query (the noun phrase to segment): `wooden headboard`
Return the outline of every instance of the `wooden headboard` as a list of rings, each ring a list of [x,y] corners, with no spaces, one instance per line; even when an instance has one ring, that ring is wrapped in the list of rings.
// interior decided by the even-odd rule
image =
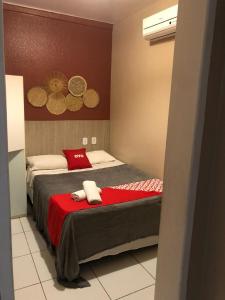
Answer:
[[[109,149],[109,120],[69,120],[67,121],[26,121],[25,124],[26,148],[26,155],[28,156],[46,154],[61,154],[63,149],[71,149],[84,147],[88,150],[97,150],[102,149],[108,151]],[[82,142],[82,138],[87,136],[88,140],[88,145],[83,147]],[[91,137],[97,137],[97,144],[92,146],[91,142]]]

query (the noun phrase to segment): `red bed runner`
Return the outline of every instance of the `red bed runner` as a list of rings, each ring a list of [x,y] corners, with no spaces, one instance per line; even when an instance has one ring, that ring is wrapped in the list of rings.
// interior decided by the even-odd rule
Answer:
[[[95,208],[97,207],[111,205],[131,201],[142,199],[144,198],[156,196],[161,194],[161,192],[155,191],[144,191],[128,190],[108,188],[103,188],[101,196],[102,200],[101,204],[94,205],[90,205],[86,200],[77,202],[72,199],[71,194],[55,195],[51,197],[49,201],[48,218],[48,228],[49,236],[53,245],[58,246],[60,241],[62,228],[65,218],[68,214],[82,210]]]

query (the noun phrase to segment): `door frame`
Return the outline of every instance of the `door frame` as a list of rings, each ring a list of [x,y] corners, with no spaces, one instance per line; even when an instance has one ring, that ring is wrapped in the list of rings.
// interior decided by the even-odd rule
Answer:
[[[0,300],[13,300],[14,298],[13,278],[12,261],[11,231],[10,212],[10,205],[9,184],[8,161],[8,152],[7,129],[6,106],[5,83],[4,53],[3,32],[3,9],[2,0],[0,0],[0,67],[0,199],[1,206],[0,213]]]
[[[211,56],[217,0],[213,1],[209,0],[180,0],[179,5],[178,21],[176,37],[171,95],[168,128],[164,176],[164,192],[162,206],[156,283],[155,300],[182,300],[186,298],[189,263],[194,216],[199,170],[200,156],[205,118],[205,112],[209,71]]]
[[[209,78],[207,90],[207,98],[204,131],[202,145],[199,176],[198,181],[197,196],[194,219],[188,282],[187,299],[193,300],[198,299],[210,300],[213,299],[225,299],[224,279],[225,275],[225,220],[224,216],[225,212],[225,203],[224,199],[225,191],[225,154],[225,101],[225,37],[224,33],[225,23],[225,4],[224,0],[217,0],[216,18],[213,43]]]

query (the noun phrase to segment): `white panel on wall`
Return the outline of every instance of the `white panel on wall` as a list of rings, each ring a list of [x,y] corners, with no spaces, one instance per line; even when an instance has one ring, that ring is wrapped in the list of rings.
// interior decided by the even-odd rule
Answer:
[[[22,76],[6,75],[6,92],[7,114],[8,138],[9,166],[10,192],[11,217],[18,217],[24,215],[26,215],[27,211],[26,188],[26,173],[25,150],[25,131],[24,108],[24,95],[23,78]]]
[[[26,186],[26,171],[25,164],[26,166],[25,156],[25,152],[23,149],[22,151],[18,151],[12,152],[9,153],[9,167],[10,189],[10,195],[11,213],[11,217],[18,217],[23,216],[27,214],[27,207]]]
[[[8,136],[8,151],[10,152],[25,149],[25,143],[24,108],[24,94],[23,81],[23,77],[21,76],[6,75],[6,88],[7,110],[7,114]]]

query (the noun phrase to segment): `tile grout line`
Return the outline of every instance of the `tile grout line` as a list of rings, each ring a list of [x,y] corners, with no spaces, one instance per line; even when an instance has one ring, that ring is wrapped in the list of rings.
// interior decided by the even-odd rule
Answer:
[[[27,231],[24,230],[24,229],[21,221],[19,217],[19,221],[21,225],[23,232],[12,234],[12,236],[15,235],[23,233],[25,237],[28,248],[30,252],[29,254],[18,256],[14,258],[18,258],[26,256],[31,255],[32,260],[39,280],[39,283],[37,283],[20,288],[14,290],[16,291],[28,288],[40,284],[41,287],[45,298],[47,300],[47,297],[44,290],[42,283],[54,280],[54,277],[50,279],[42,281],[41,280],[36,266],[34,261],[33,254],[40,252],[41,253],[42,252],[41,250],[33,252],[32,253],[26,236],[26,232],[33,232],[33,230]],[[150,287],[152,287],[156,284],[155,283],[154,281],[154,284],[150,285],[135,291],[128,294],[124,295],[121,297],[115,299],[115,300],[119,300],[124,298],[130,295],[137,293]],[[111,300],[113,300],[112,299],[108,293],[99,279],[92,266],[90,264],[89,266],[90,268],[93,273],[101,286],[109,298]],[[135,260],[154,280],[155,281],[155,277],[151,274],[133,254],[130,255],[135,259]]]
[[[19,218],[20,223],[22,227],[23,232],[26,233],[26,232],[30,232],[33,231],[31,232],[38,231],[35,227],[34,230],[30,224],[30,230],[25,230],[23,226],[23,224],[21,220],[21,218]],[[28,218],[28,216],[26,216],[27,220],[28,224],[29,223]]]
[[[38,275],[38,277],[40,281],[40,283],[56,279],[57,278],[53,276],[52,278],[45,280],[41,280],[41,278],[39,278],[39,276],[35,263],[33,258],[33,254],[42,253],[42,252],[46,252],[49,250],[47,249],[42,249],[44,250],[38,249],[40,250],[34,251],[32,252],[29,244],[27,238],[26,233],[31,232],[35,233],[33,232],[36,231],[34,232],[38,231],[34,229],[34,231],[31,227],[31,230],[25,231],[23,232],[25,236],[26,241],[28,245],[28,247],[30,251],[30,253],[22,256],[32,255],[31,256],[34,263],[35,268]],[[21,223],[23,230],[24,230],[23,226]],[[21,220],[20,221],[22,224]]]
[[[24,233],[35,232],[37,232],[37,230],[31,230],[33,229],[24,231]]]
[[[41,279],[38,272],[34,259],[32,254],[31,252],[31,256],[35,269],[40,282],[40,285],[42,289],[45,299],[47,300],[47,297],[44,291],[43,285],[42,284]]]
[[[42,280],[40,279],[41,284],[42,283],[50,281],[55,281],[57,278],[57,274],[56,276],[52,276],[54,275],[50,272],[50,273],[52,277],[48,279],[44,280]],[[43,249],[45,250],[41,250],[36,252],[31,253],[32,258],[33,258],[33,254],[41,253],[40,254],[40,255],[44,252],[50,253],[49,252],[49,250],[47,249]],[[47,266],[46,262],[45,263]],[[55,257],[54,258],[55,260]]]
[[[31,230],[27,231],[25,231],[23,226],[21,220],[20,220],[24,235],[25,235],[25,238],[28,245],[29,251],[30,249],[30,254],[27,255],[31,255],[32,260],[38,277],[40,282],[37,284],[40,284],[45,298],[47,300],[47,297],[44,290],[42,283],[45,282],[50,281],[55,279],[55,277],[53,277],[47,280],[42,281],[40,277],[34,260],[33,255],[33,254],[40,253],[46,251],[47,251],[47,249],[41,250],[40,249],[37,251],[32,252],[29,244],[27,238],[26,233],[31,232],[37,231],[38,230],[33,230],[31,227]],[[29,285],[32,286],[34,285]],[[29,287],[28,285],[27,287]]]
[[[31,251],[27,240],[26,235],[23,229],[22,223],[21,222],[19,217],[19,220],[21,227],[23,231],[19,233],[15,234],[11,234],[11,241],[13,238],[13,236],[21,234],[23,234],[24,238],[25,237],[27,248],[28,246],[29,253],[22,255],[17,256],[13,257],[12,255],[12,260],[16,258],[18,258],[26,256],[31,254]]]
[[[135,291],[130,293],[118,298],[114,299],[115,300],[120,300],[133,294],[135,294],[141,291],[151,287],[155,286],[155,284],[151,284],[153,285],[150,285]]]
[[[24,235],[25,233],[22,222],[21,223],[21,218],[19,218],[19,221],[21,225]]]
[[[13,220],[18,220],[22,230],[21,232],[14,233],[13,234],[11,229],[11,238],[14,234],[15,235],[19,234],[24,233],[23,227],[21,222],[20,219],[21,218],[17,218],[13,219],[11,217],[11,225]],[[12,228],[12,225],[11,226]]]
[[[44,291],[44,290],[41,279],[38,272],[34,259],[32,254],[31,252],[31,256],[35,269],[40,282],[41,287],[45,298],[47,300],[47,297]]]
[[[12,237],[16,235],[23,234],[24,234],[23,230],[22,232],[12,233],[11,234]]]
[[[131,254],[132,256],[139,265],[154,279],[155,282],[156,280],[156,278],[143,266],[141,262],[139,262],[139,260],[133,255],[135,254]]]
[[[13,260],[16,259],[27,256],[31,255],[31,253],[27,253],[29,254],[26,254],[18,256],[12,257]],[[30,252],[30,249],[29,250]]]
[[[29,254],[23,255],[18,257],[14,257],[17,258],[22,257],[30,255],[34,265],[35,270],[37,274],[39,281],[39,283],[37,283],[30,285],[17,289],[15,289],[15,291],[25,289],[29,287],[35,286],[36,285],[40,285],[42,289],[43,293],[44,296],[46,300],[47,300],[47,297],[44,290],[42,283],[43,282],[54,280],[54,277],[50,279],[45,281],[41,281],[37,268],[34,261],[33,255],[31,255],[34,253],[39,253],[43,252],[41,250],[33,252],[33,253],[31,251],[31,249],[27,239],[26,232],[30,232],[32,231],[33,233],[32,227],[30,231],[25,231],[21,221],[19,217],[19,221],[23,231],[20,233],[23,233],[24,234],[27,245],[30,252]]]
[[[23,257],[30,255],[37,254],[38,253],[47,252],[48,251],[46,248],[45,250],[41,250],[33,252],[30,252],[26,254],[21,255],[13,257],[11,258],[14,259],[15,259]],[[29,251],[30,251],[29,245],[28,244]]]
[[[33,252],[30,252],[26,254],[21,255],[13,257],[11,258],[14,259],[15,259],[23,257],[30,255],[31,255],[43,252],[47,251],[47,249],[45,250],[41,250]],[[29,251],[30,251],[29,245],[28,244]]]
[[[51,281],[57,281],[57,277],[52,277],[52,278],[40,281],[42,282],[40,283],[43,283]]]
[[[31,255],[32,254],[38,253],[40,252],[45,251],[49,248],[46,248],[48,247],[41,249],[36,239],[36,232],[39,236],[40,235],[46,245],[46,241],[43,238],[38,230],[33,230],[31,229],[30,231],[26,231],[24,232],[25,236],[26,239],[30,250]],[[32,233],[38,245],[39,250],[38,248],[38,250],[34,250],[32,251],[28,241],[27,234],[29,234]]]
[[[44,289],[42,285],[40,277],[36,266],[35,263],[31,250],[27,239],[26,235],[25,233],[25,237],[29,248],[31,253],[30,253],[32,261],[33,261],[33,264],[37,274],[39,281],[39,283],[42,289],[45,299],[47,300],[47,297],[44,291]]]
[[[139,289],[135,291],[122,296],[123,297],[120,297],[113,300],[119,300],[124,298],[130,295],[134,294],[151,287],[155,286],[155,284],[151,284],[153,285],[149,285],[143,288]],[[38,285],[41,285],[42,287],[42,283],[43,283],[47,282],[52,281],[57,278],[52,278],[47,280],[41,281],[38,283],[33,284],[20,288],[14,290],[16,291],[20,291],[18,290],[26,289],[26,288]],[[112,299],[105,290],[98,278],[97,276],[96,278],[99,282],[106,293],[110,299],[111,300],[112,300]],[[94,274],[96,277],[95,273]],[[46,297],[45,293],[44,294]],[[43,291],[44,293],[44,290]]]
[[[90,264],[89,266],[90,268],[93,273],[101,286],[109,298],[111,300],[113,299],[110,297],[110,296],[101,282],[98,277],[94,270],[94,269]]]
[[[15,289],[13,290],[16,291],[22,290],[33,286],[39,285],[41,283],[36,283],[34,284],[33,284],[23,287]]]
[[[38,282],[40,283],[31,284],[27,285],[27,286],[15,289],[15,291],[23,289],[37,285],[41,285],[43,283],[56,280],[56,277],[55,277],[45,280]]]
[[[42,282],[40,284],[45,298],[47,300],[47,295],[46,295],[43,287]]]

